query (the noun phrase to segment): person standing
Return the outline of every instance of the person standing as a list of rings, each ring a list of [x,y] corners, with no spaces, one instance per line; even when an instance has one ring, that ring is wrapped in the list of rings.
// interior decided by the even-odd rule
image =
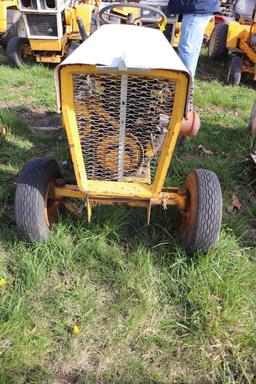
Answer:
[[[182,15],[181,33],[178,48],[179,56],[190,73],[194,82],[195,73],[203,40],[205,29],[213,14],[220,12],[220,0],[169,0],[166,12],[167,16],[174,15]],[[192,109],[193,89],[193,84],[190,103],[191,104],[190,109]]]
[[[194,78],[198,60],[203,40],[205,29],[213,14],[220,12],[220,4],[219,0],[169,0],[167,8],[167,15],[182,15],[181,34],[178,46],[179,55],[185,65],[191,74],[192,78]]]

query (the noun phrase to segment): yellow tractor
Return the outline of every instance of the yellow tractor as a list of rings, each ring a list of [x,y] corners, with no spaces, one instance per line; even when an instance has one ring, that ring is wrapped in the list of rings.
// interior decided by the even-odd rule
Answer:
[[[165,210],[170,206],[176,206],[180,213],[180,228],[186,249],[190,254],[199,250],[206,252],[215,245],[219,235],[222,212],[222,198],[220,185],[216,173],[203,169],[193,169],[188,175],[183,185],[179,187],[166,185],[165,181],[179,135],[188,135],[195,131],[194,118],[187,113],[188,96],[190,91],[191,77],[187,70],[160,30],[135,25],[139,21],[144,22],[142,17],[127,20],[129,24],[111,24],[110,11],[125,5],[115,3],[100,10],[100,18],[109,24],[100,26],[97,30],[57,67],[55,71],[58,100],[72,158],[75,180],[67,181],[61,175],[61,171],[55,159],[49,158],[36,158],[28,161],[22,170],[17,181],[15,201],[15,211],[17,227],[24,238],[29,241],[47,241],[61,203],[73,212],[77,210],[69,199],[80,199],[86,206],[88,219],[90,221],[94,205],[125,205],[133,207],[143,207],[147,213],[147,222],[150,223],[151,209],[157,206]],[[156,23],[161,26],[166,22],[163,13],[156,9],[158,16]],[[146,9],[144,5],[130,3],[126,6]]]
[[[245,72],[253,74],[253,79],[256,80],[256,0],[236,0],[233,5],[233,11],[235,19],[227,24],[217,25],[214,30],[210,41],[208,53],[210,58],[216,60],[224,59],[228,54],[229,51],[236,55],[232,59],[230,66],[227,79],[228,83],[238,85],[241,80],[241,74]]]
[[[21,18],[21,15],[17,8],[18,4],[17,5],[17,0],[0,0],[0,45],[4,48],[6,48],[8,42],[12,37],[19,36],[25,36],[24,26],[23,22]]]
[[[19,8],[25,28],[26,33],[26,37],[15,37],[10,40],[7,45],[6,54],[10,64],[19,67],[26,63],[35,61],[41,63],[60,63],[65,56],[76,47],[76,43],[89,36],[92,31],[97,28],[97,19],[98,5],[97,0],[90,0],[83,2],[71,2],[67,0],[19,0]]]

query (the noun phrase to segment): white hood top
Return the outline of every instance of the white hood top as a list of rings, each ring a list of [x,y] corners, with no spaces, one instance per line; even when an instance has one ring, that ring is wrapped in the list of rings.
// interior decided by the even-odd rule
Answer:
[[[130,25],[125,25],[115,24],[111,25],[105,24],[96,31],[56,68],[55,73],[58,101],[60,101],[60,83],[59,72],[63,66],[77,65],[81,64],[114,67],[122,69],[132,69],[141,70],[160,69],[183,72],[190,78],[189,73],[184,65],[161,31],[156,29]]]

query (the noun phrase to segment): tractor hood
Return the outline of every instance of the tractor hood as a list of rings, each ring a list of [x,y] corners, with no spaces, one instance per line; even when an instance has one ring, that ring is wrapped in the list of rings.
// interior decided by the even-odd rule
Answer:
[[[62,67],[76,65],[92,65],[109,67],[109,70],[114,69],[127,70],[128,72],[137,71],[145,71],[153,69],[161,69],[185,73],[191,82],[191,78],[189,73],[184,65],[161,31],[156,29],[130,25],[112,24],[114,25],[103,25],[84,42],[55,69],[55,77],[59,110],[61,105],[60,82],[61,81],[60,74]]]

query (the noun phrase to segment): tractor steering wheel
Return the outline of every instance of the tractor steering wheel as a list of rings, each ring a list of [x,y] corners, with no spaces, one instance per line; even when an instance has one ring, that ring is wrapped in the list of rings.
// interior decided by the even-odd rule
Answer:
[[[134,18],[132,14],[124,15],[117,12],[118,8],[134,8],[149,11],[154,13],[159,16],[157,20],[152,20],[152,23],[157,24],[160,30],[163,32],[167,23],[167,18],[163,12],[151,6],[135,3],[126,3],[116,2],[118,3],[113,3],[102,8],[99,12],[99,17],[103,23],[111,24],[115,24],[113,21],[109,20],[109,16],[111,15],[117,18],[121,21],[125,21],[128,24],[134,25],[138,24],[138,22],[142,23],[149,20],[148,18],[141,16]],[[114,11],[112,15],[110,11]]]

